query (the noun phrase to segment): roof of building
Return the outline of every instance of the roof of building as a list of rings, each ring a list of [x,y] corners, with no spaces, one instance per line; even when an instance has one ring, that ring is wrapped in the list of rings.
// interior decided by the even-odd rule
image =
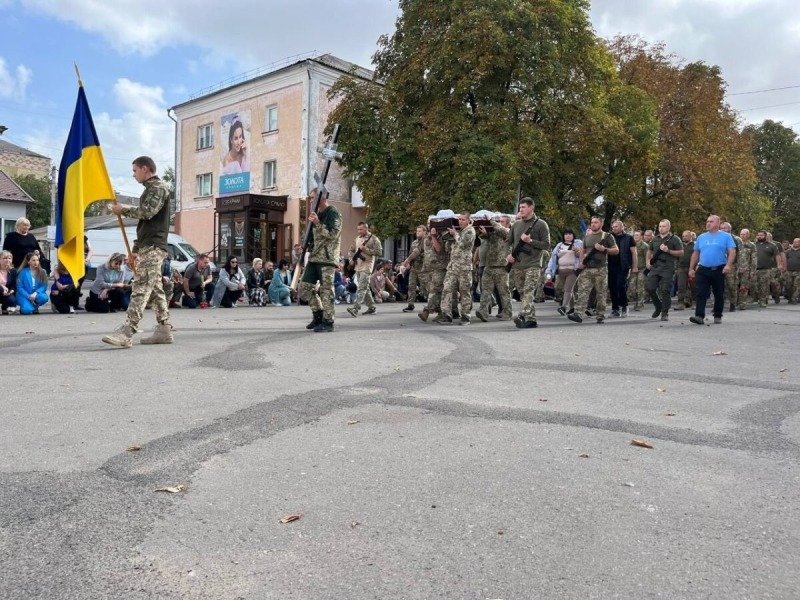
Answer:
[[[34,203],[34,200],[10,177],[0,169],[0,201],[25,203],[30,204]]]
[[[43,158],[49,160],[51,160],[47,157],[11,143],[0,139],[0,153],[10,153],[19,154],[31,157],[39,158]]]
[[[346,74],[353,73],[363,79],[369,80],[373,78],[374,72],[329,54],[317,55],[313,52],[305,55],[297,55],[257,69],[235,76],[216,84],[202,89],[190,95],[190,100],[176,105],[172,109],[180,108],[202,98],[265,78],[307,62],[313,62],[336,70]]]

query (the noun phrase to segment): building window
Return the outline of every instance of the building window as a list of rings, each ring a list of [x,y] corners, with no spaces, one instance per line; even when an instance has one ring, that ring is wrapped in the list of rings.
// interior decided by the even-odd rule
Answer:
[[[267,189],[276,187],[277,183],[276,164],[276,160],[264,162],[263,177],[263,188]]]
[[[213,147],[213,124],[207,124],[199,127],[198,126],[197,149],[201,150]]]
[[[264,130],[266,132],[272,132],[277,131],[278,127],[278,109],[277,105],[273,105],[266,108]]]
[[[211,196],[212,190],[212,173],[204,173],[206,174],[196,175],[196,196],[198,197]]]

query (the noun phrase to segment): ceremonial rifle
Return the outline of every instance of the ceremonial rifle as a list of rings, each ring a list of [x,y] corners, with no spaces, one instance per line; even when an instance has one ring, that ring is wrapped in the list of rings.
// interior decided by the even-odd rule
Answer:
[[[320,201],[323,196],[328,197],[329,193],[325,185],[332,162],[336,159],[342,158],[342,153],[336,151],[338,137],[340,130],[340,124],[335,124],[331,135],[324,147],[316,150],[326,158],[322,178],[315,171],[314,178],[317,188],[317,192],[311,212],[317,213]],[[299,282],[301,272],[304,268],[311,248],[313,229],[313,223],[307,222],[306,228],[302,244],[302,250],[300,258],[293,274],[291,285],[291,289],[296,290]]]

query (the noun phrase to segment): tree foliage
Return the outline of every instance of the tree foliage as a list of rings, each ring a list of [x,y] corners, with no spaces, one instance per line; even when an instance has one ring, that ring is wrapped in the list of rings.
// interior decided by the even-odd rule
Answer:
[[[768,119],[758,126],[747,126],[744,132],[751,144],[755,158],[757,175],[756,193],[768,199],[773,218],[775,239],[781,239],[797,237],[800,230],[800,141],[793,130],[777,122]],[[766,222],[753,227],[767,227]]]
[[[52,203],[51,198],[51,186],[49,178],[45,177],[40,177],[30,174],[17,176],[14,180],[34,201],[34,205],[28,205],[26,209],[26,216],[31,223],[32,228],[42,227],[50,224]]]

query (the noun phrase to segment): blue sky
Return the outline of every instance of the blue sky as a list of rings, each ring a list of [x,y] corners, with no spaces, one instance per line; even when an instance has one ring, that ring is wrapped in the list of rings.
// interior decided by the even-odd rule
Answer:
[[[217,4],[187,0],[0,0],[0,124],[9,128],[2,138],[59,161],[76,99],[77,83],[72,64],[77,61],[115,188],[122,193],[138,195],[141,189],[130,176],[130,159],[148,153],[163,167],[174,162],[174,130],[165,110],[188,99],[193,92],[249,70],[313,51],[332,54],[367,67],[380,35],[393,33],[398,0],[248,0]],[[686,59],[720,65],[733,93],[800,85],[800,3],[795,0],[595,0],[590,17],[599,36],[636,33],[649,41],[666,41],[667,49]],[[729,101],[749,123],[771,118],[797,128],[800,124],[800,87],[783,90],[729,96]]]

